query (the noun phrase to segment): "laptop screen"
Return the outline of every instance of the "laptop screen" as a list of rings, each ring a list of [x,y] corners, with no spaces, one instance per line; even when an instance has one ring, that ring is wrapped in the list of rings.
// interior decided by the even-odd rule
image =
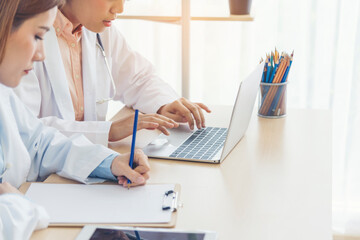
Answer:
[[[249,124],[252,114],[263,71],[264,63],[260,63],[256,68],[246,79],[241,82],[233,109],[230,124],[228,130],[228,135],[226,139],[223,151],[221,156],[221,160],[223,160],[243,137]]]

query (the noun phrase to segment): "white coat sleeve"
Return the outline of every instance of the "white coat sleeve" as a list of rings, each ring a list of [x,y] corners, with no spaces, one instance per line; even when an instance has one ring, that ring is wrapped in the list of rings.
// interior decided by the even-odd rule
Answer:
[[[41,117],[41,110],[42,101],[41,92],[37,76],[34,72],[30,72],[23,80],[18,87],[14,89],[14,91],[24,104],[29,108],[31,112],[41,120],[45,125],[56,128],[64,135],[69,137],[75,134],[79,134],[80,133],[84,135],[94,144],[100,144],[106,147],[108,146],[108,138],[110,129],[112,122],[108,121],[85,121],[65,120],[55,116],[61,115],[57,111],[57,109],[52,109],[54,116],[45,117]],[[35,67],[38,63],[35,63]],[[40,71],[38,74],[41,75]]]
[[[68,137],[70,137],[75,134],[80,133],[82,134],[94,144],[100,144],[106,147],[108,146],[109,133],[112,122],[108,121],[86,121],[64,120],[57,117],[53,116],[54,117],[50,117],[40,118],[40,119],[45,125],[56,128],[63,134]]]
[[[42,229],[47,227],[49,222],[49,217],[44,208],[32,202],[25,197],[19,194],[4,194],[0,196],[0,239],[29,239],[31,235],[34,230]]]
[[[156,113],[159,108],[164,105],[172,102],[179,98],[178,94],[166,83],[157,75],[153,66],[149,61],[136,52],[131,49],[120,32],[116,27],[111,27],[109,31],[105,31],[103,35],[104,42],[106,42],[105,51],[108,51],[108,56],[111,56],[112,65],[112,72],[117,91],[115,99],[121,101],[129,107],[132,107],[146,113]]]
[[[22,140],[28,151],[32,160],[31,168],[28,177],[27,181],[44,181],[51,173],[56,173],[61,176],[79,181],[87,184],[89,174],[106,158],[115,152],[101,145],[92,144],[85,136],[78,134],[69,138],[60,133],[57,129],[46,126],[30,112],[30,110],[13,94],[10,102]]]

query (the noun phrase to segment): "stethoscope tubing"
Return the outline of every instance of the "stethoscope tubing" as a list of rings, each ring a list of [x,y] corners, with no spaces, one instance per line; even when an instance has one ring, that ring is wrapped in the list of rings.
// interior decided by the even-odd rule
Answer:
[[[96,104],[97,103],[101,104],[114,99],[114,98],[116,94],[116,88],[114,80],[112,75],[111,70],[109,66],[105,52],[105,50],[102,43],[99,33],[96,34],[97,39],[97,43],[96,44],[99,48],[100,49],[103,56],[104,60],[108,73],[109,76],[111,80],[112,84],[113,92],[113,96],[109,98],[106,99],[96,100]]]

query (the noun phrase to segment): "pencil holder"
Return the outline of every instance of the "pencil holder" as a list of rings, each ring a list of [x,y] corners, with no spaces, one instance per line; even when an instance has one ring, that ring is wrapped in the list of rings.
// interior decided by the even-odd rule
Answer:
[[[260,91],[258,105],[258,114],[260,117],[271,118],[280,118],[286,116],[286,109],[287,87],[287,82],[281,83],[268,83],[260,82]]]

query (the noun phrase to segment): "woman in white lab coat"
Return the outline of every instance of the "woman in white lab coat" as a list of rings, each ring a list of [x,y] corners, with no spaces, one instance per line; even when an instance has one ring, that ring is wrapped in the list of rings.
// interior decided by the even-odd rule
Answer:
[[[70,139],[61,134],[58,130],[46,126],[37,118],[31,112],[16,96],[11,89],[19,84],[21,77],[30,73],[34,61],[41,61],[44,57],[42,39],[53,23],[57,12],[57,6],[61,0],[0,0],[0,7],[0,239],[28,239],[34,229],[45,228],[48,223],[48,217],[44,209],[22,196],[17,189],[21,184],[27,181],[42,181],[53,172],[62,176],[85,183],[97,182],[105,179],[117,181],[121,184],[126,185],[125,177],[131,180],[133,184],[138,185],[145,184],[148,175],[149,167],[146,156],[140,151],[136,152],[134,160],[137,166],[133,171],[129,166],[129,154],[120,155],[100,145],[93,145],[88,139],[81,135],[74,136]]]
[[[107,112],[109,99],[118,100],[135,109],[148,114],[139,116],[139,128],[160,129],[163,133],[168,134],[167,128],[178,127],[177,122],[188,122],[192,130],[195,122],[198,128],[205,127],[205,120],[202,109],[211,112],[204,104],[191,102],[178,96],[173,89],[156,75],[152,65],[144,58],[130,48],[117,28],[111,25],[117,14],[123,12],[123,0],[67,0],[64,6],[59,11],[54,25],[44,43],[45,50],[47,57],[44,62],[35,64],[35,71],[27,76],[26,80],[21,83],[16,92],[22,101],[46,124],[57,128],[65,134],[84,133],[91,141],[107,146],[109,140],[116,141],[130,135],[132,131],[132,118],[124,118],[114,122],[106,122],[105,117]],[[110,71],[108,71],[100,45],[100,40],[103,46]],[[101,32],[99,41],[96,34]],[[113,78],[112,82],[110,74]]]

